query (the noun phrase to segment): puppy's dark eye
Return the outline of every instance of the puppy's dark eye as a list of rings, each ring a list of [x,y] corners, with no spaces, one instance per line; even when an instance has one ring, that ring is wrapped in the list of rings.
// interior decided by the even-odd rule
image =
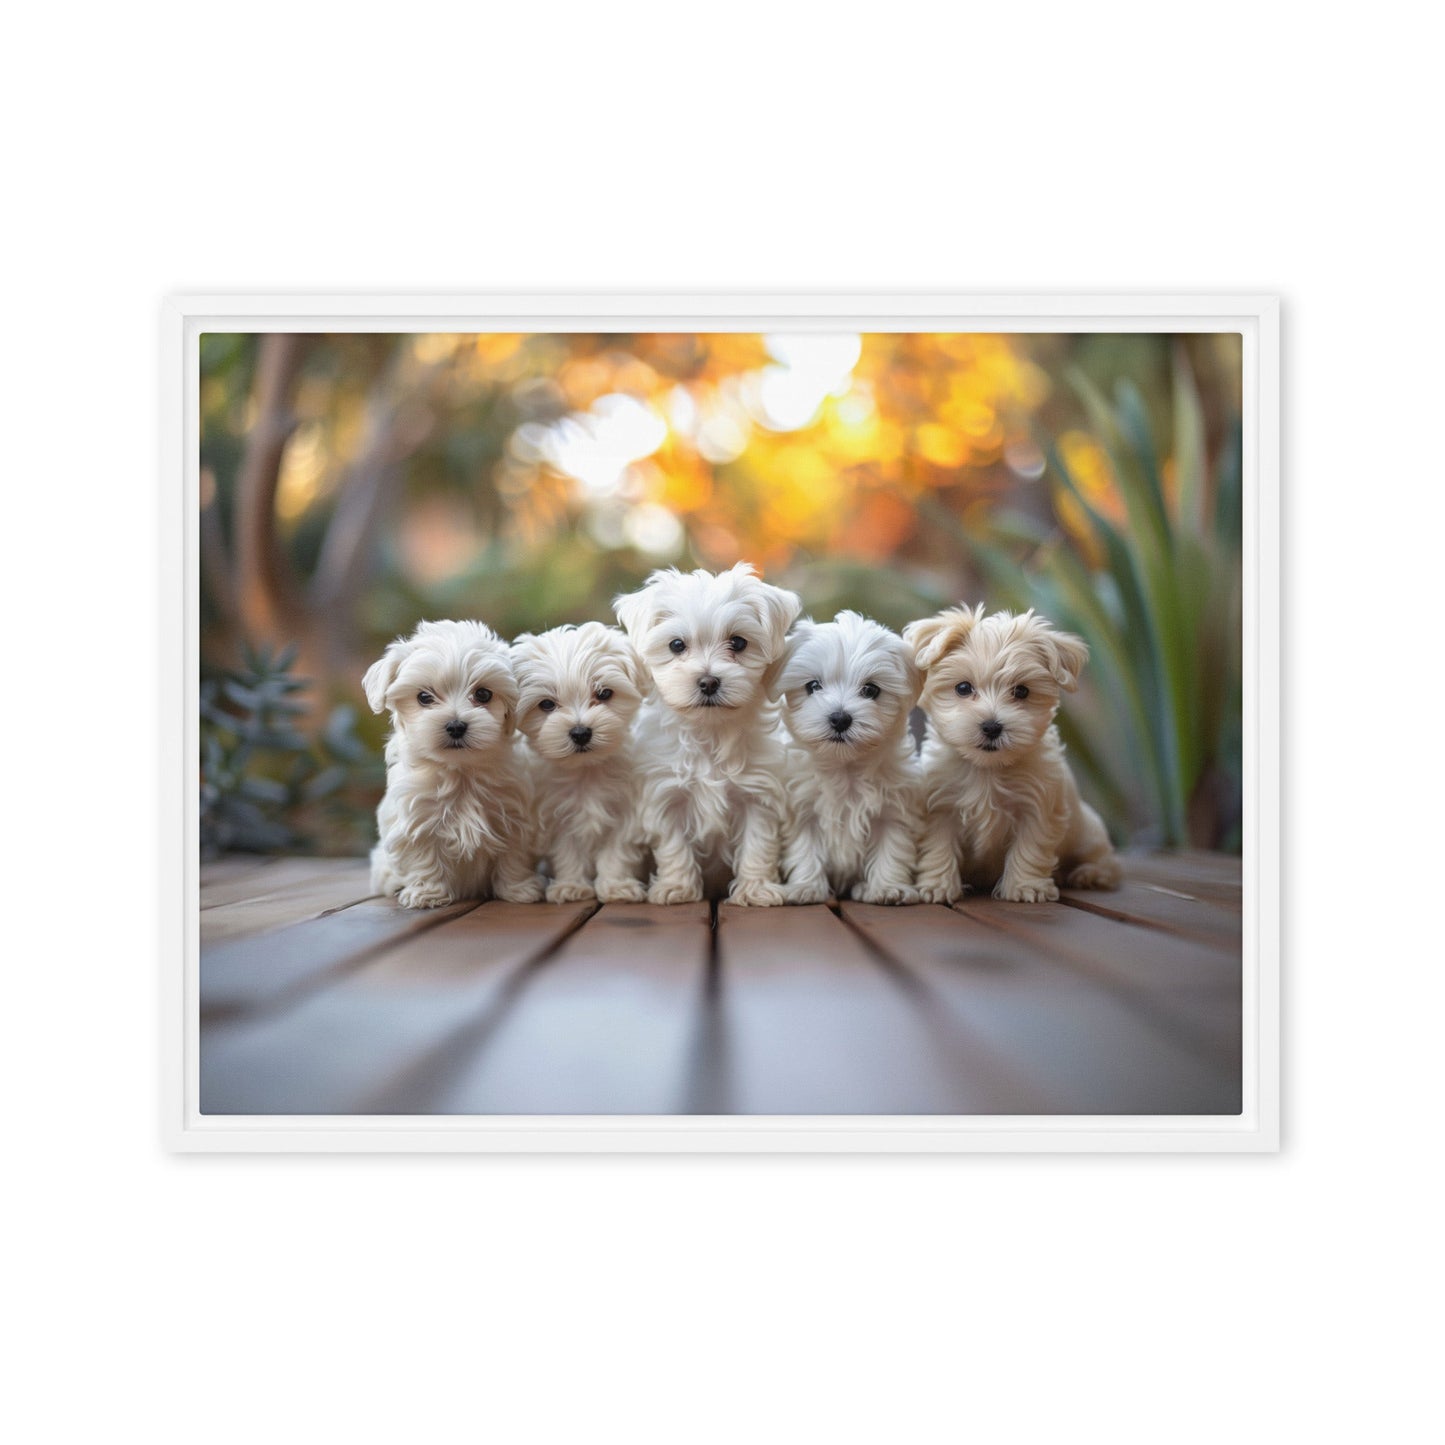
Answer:
[[[740,653],[746,649],[748,643],[746,639],[737,635],[733,635],[729,640],[728,644],[731,650],[735,653]]]
[[[480,686],[473,690],[472,697],[473,701],[479,706],[483,706],[490,702],[493,695],[491,690]]]
[[[860,690],[862,697],[869,699],[876,699],[880,694],[880,690],[877,685],[870,682],[864,684]]]
[[[670,650],[675,654],[680,654],[686,650],[686,644],[682,638],[673,638],[669,644]]]
[[[605,702],[611,699],[614,694],[612,689],[603,687],[597,690],[595,696],[597,701],[601,702]]]
[[[805,686],[805,692],[810,695],[819,691],[821,687],[821,683],[816,680],[810,680]]]
[[[1029,696],[1029,687],[1020,684],[1015,686],[1012,690],[1012,697],[1016,700],[1022,701]]]
[[[537,705],[539,709],[545,713],[549,713],[556,709],[557,703],[551,699],[543,699]]]
[[[420,690],[417,695],[417,700],[420,705],[425,706],[429,706],[436,701],[434,694],[426,690]]]
[[[973,695],[975,690],[971,682],[964,681],[957,684],[956,689],[957,694],[964,697],[968,697]]]

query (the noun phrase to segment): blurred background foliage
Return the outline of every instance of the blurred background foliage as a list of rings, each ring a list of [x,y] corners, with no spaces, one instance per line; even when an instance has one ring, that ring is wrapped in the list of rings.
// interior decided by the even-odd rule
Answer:
[[[1237,334],[829,334],[206,334],[200,346],[203,847],[348,852],[365,849],[382,780],[378,757],[385,726],[361,702],[359,676],[388,640],[428,617],[481,617],[504,635],[611,614],[611,599],[660,565],[724,567],[743,557],[800,594],[816,618],[850,605],[894,627],[958,601],[1037,609],[1090,642],[1093,662],[1059,719],[1083,787],[1121,843],[1239,848],[1241,780],[1241,348]]]

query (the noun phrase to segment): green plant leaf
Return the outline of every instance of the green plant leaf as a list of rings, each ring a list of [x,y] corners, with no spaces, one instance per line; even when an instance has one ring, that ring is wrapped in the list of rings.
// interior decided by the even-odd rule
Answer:
[[[1139,546],[1161,557],[1167,556],[1170,541],[1168,521],[1160,489],[1150,484],[1131,448],[1113,408],[1084,373],[1077,368],[1070,368],[1066,375],[1083,403],[1096,437],[1108,456],[1128,514],[1132,533],[1137,537]]]
[[[1176,339],[1172,352],[1171,371],[1173,422],[1173,451],[1178,489],[1178,516],[1181,527],[1200,537],[1206,536],[1208,502],[1203,407],[1182,342]]]

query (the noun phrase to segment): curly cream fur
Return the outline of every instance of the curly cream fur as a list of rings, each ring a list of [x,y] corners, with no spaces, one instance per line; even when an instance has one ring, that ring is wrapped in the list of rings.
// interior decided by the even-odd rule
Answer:
[[[547,901],[645,902],[645,853],[631,725],[650,683],[645,667],[625,634],[595,621],[515,638],[513,656],[519,691],[518,712],[536,796],[539,846],[552,874],[546,892]]]
[[[654,854],[654,874],[647,894],[651,903],[691,902],[723,892],[734,903],[771,907],[786,901],[778,875],[785,804],[784,747],[768,691],[783,656],[786,632],[802,608],[797,595],[762,582],[750,565],[742,563],[724,572],[660,570],[638,592],[615,599],[617,617],[641,654],[657,693],[643,708],[637,723],[641,819]]]
[[[796,625],[776,688],[783,701],[783,719],[793,740],[788,756],[789,812],[784,869],[790,903],[818,903],[832,893],[869,903],[904,904],[919,901],[913,880],[922,814],[921,787],[906,722],[919,693],[922,677],[899,636],[851,611],[843,611],[831,623],[817,624],[806,618]]]
[[[392,730],[386,746],[387,786],[378,811],[379,841],[372,853],[372,887],[379,893],[396,894],[403,908],[433,908],[461,899],[493,896],[519,902],[539,901],[543,888],[535,873],[531,790],[514,747],[517,690],[506,644],[480,622],[439,621],[422,623],[411,637],[396,640],[367,672],[362,684],[372,710],[391,712]]]
[[[970,888],[991,889],[998,898],[1028,902],[1057,900],[1059,887],[1116,887],[1121,872],[1099,815],[1081,799],[1053,721],[1064,692],[1074,690],[1088,651],[1081,639],[1058,632],[1031,611],[1017,617],[1004,611],[986,617],[982,608],[955,608],[909,625],[903,635],[925,677],[922,703],[930,724],[921,759],[927,812],[917,882],[925,901],[950,903]]]

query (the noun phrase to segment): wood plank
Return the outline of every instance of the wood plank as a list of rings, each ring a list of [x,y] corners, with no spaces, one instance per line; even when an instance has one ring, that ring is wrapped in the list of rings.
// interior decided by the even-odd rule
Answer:
[[[541,966],[530,971],[481,1047],[460,1059],[445,1081],[436,1081],[429,1097],[434,1112],[493,1114],[662,1114],[688,1111],[691,1081],[707,1046],[702,1015],[712,947],[710,905],[699,903],[668,906],[613,904],[602,907]]]
[[[1173,889],[1207,901],[1240,906],[1242,902],[1242,863],[1239,856],[1198,852],[1175,853],[1128,853],[1121,855],[1125,878]]]
[[[1242,916],[1239,908],[1202,899],[1179,890],[1126,878],[1118,889],[1110,890],[1062,890],[1061,904],[1122,922],[1151,927],[1199,941],[1237,955],[1242,947]]]
[[[370,878],[368,860],[353,858],[311,858],[296,857],[272,859],[266,867],[251,869],[202,887],[200,906],[203,912],[214,908],[273,896],[281,892],[321,880],[350,876],[365,882]]]
[[[1137,865],[1151,871],[1157,871],[1193,881],[1238,886],[1242,877],[1242,857],[1238,854],[1197,850],[1154,850],[1150,851],[1126,851],[1119,856],[1129,872]]]
[[[323,916],[375,896],[370,892],[368,870],[352,870],[348,873],[298,882],[271,895],[205,910],[200,914],[200,938],[202,947],[211,947]]]
[[[1238,859],[1189,854],[1125,856],[1126,887],[1045,908],[970,898],[958,907],[750,910],[721,906],[713,935],[709,906],[588,905],[461,904],[437,913],[405,913],[388,900],[353,901],[366,882],[365,860],[249,859],[203,874],[201,1105],[206,1113],[549,1113],[1228,1113],[1238,1111],[1241,1010]]]
[[[202,1019],[247,1010],[278,1007],[297,994],[355,966],[389,946],[426,931],[479,906],[473,902],[460,902],[438,910],[416,911],[400,909],[392,899],[370,900],[288,927],[200,950],[200,1007]]]
[[[528,972],[594,911],[596,904],[528,905],[492,901],[414,936],[276,1012],[226,1017],[203,1028],[200,1060],[202,1112],[213,1114],[372,1114],[440,1112],[437,1098],[454,1072],[485,1044]]]
[[[915,976],[939,1027],[954,1030],[960,1040],[1002,1062],[1017,1086],[994,1112],[1078,1114],[1231,1114],[1240,1111],[1241,1085],[1238,1063],[1221,1050],[1193,1048],[1099,984],[1057,961],[1042,949],[941,906],[890,909],[848,902],[842,905],[843,919],[902,969]]]
[[[1234,1075],[1242,1050],[1242,957],[1159,931],[1120,923],[1088,912],[1059,905],[1007,903],[989,898],[966,898],[953,907],[965,916],[1012,937],[1045,959],[1053,960],[1114,991],[1118,997],[1183,1040],[1221,1062]]]
[[[1041,1104],[1003,1057],[991,1053],[937,1010],[934,998],[907,969],[883,959],[824,905],[761,910],[721,905],[718,911],[719,990],[712,1005],[715,1015],[714,1073],[698,1112],[761,1114],[878,1114],[1004,1112],[1015,1107],[1035,1109]],[[893,928],[914,909],[884,909]]]
[[[270,856],[246,854],[228,854],[215,858],[201,861],[199,871],[200,888],[203,895],[212,886],[274,864],[278,860]]]

